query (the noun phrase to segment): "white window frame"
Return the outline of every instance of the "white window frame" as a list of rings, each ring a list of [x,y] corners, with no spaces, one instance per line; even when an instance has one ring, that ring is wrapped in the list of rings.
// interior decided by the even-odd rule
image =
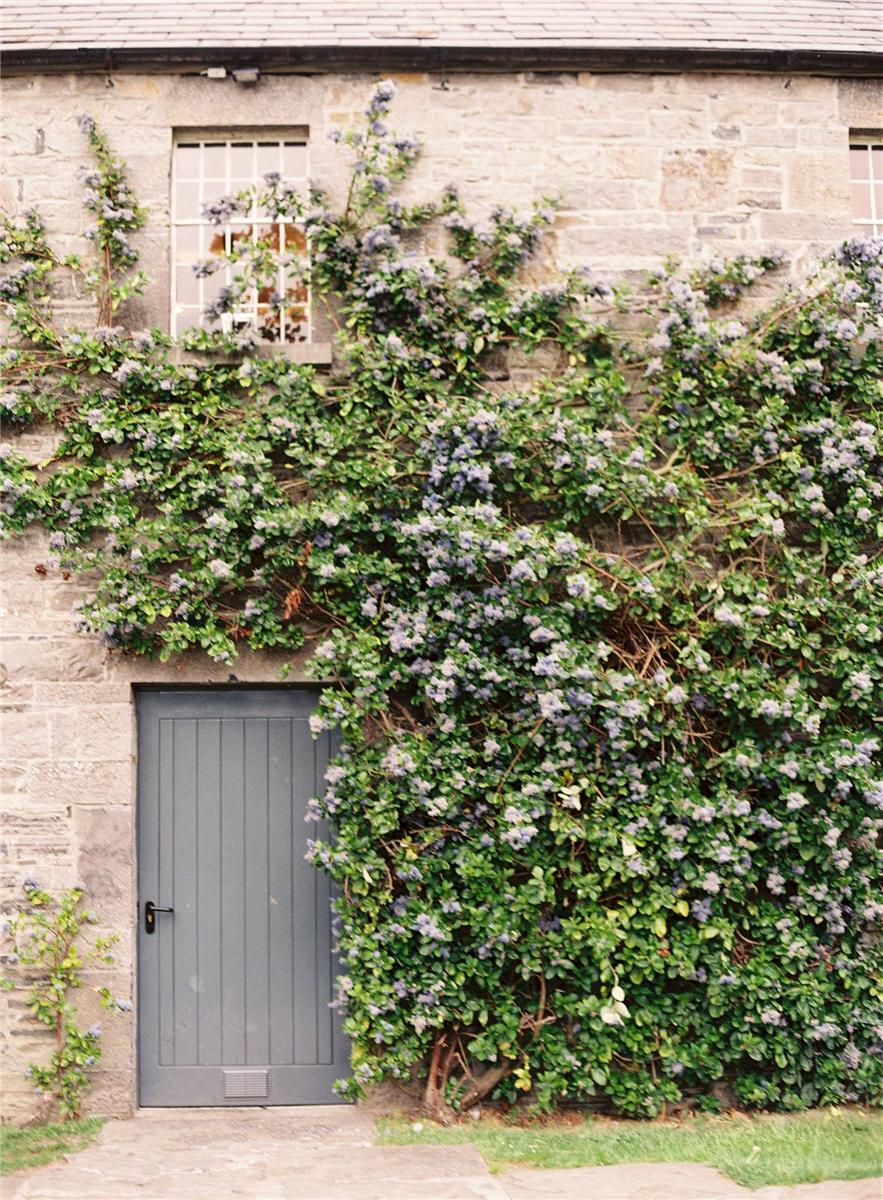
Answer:
[[[852,224],[855,229],[873,236],[883,236],[883,131],[866,133],[856,132],[850,137],[850,183]],[[855,202],[852,198],[856,188],[862,188],[869,201],[870,217],[861,217],[857,215]],[[864,155],[864,169],[858,178],[853,172],[857,162],[861,163],[859,152]]]
[[[289,182],[305,191],[309,174],[309,131],[304,127],[224,127],[175,130],[173,135],[170,206],[170,327],[173,336],[178,336],[187,328],[210,328],[202,313],[219,283],[228,283],[234,272],[227,266],[205,279],[196,279],[198,306],[178,304],[178,270],[186,266],[187,258],[178,254],[178,231],[185,227],[203,229],[223,234],[227,251],[236,227],[249,228],[253,241],[270,225],[279,226],[281,246],[287,245],[286,228],[294,224],[284,218],[273,220],[254,211],[225,225],[212,225],[201,216],[203,207],[232,192],[231,148],[236,145],[252,144],[251,183],[258,183],[270,170],[276,170]],[[178,213],[179,147],[197,147],[199,152],[198,178],[183,177],[198,188],[198,216],[183,216]],[[237,309],[221,316],[220,328],[225,332],[258,327],[258,297],[252,288]],[[311,299],[308,291],[304,304],[305,320],[298,326],[299,336],[291,339],[288,319],[280,319],[280,337],[265,344],[277,346],[303,345],[312,342]],[[205,178],[205,148],[224,146],[224,178]],[[303,174],[296,177],[285,178],[283,157],[285,145],[303,148]],[[264,149],[277,146],[276,166],[265,163],[258,168],[259,148]],[[210,258],[209,237],[201,235],[199,261]],[[181,323],[182,311],[195,307],[195,322]],[[276,291],[282,292],[284,286],[283,269],[280,265]],[[238,173],[236,188],[240,189],[242,176]]]

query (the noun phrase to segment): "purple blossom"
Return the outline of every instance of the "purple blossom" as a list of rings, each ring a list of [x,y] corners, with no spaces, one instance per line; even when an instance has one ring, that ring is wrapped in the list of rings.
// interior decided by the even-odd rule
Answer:
[[[445,936],[444,933],[438,925],[428,914],[420,913],[415,919],[412,927],[420,936],[426,939],[436,941],[443,941]]]
[[[238,199],[234,196],[224,196],[217,201],[204,206],[202,212],[203,219],[214,225],[218,225],[228,222],[234,215],[240,211],[240,205]]]
[[[510,574],[510,580],[513,582],[522,582],[520,581],[532,582],[536,580],[536,575],[533,568],[530,563],[525,560],[520,560],[513,565]]]
[[[785,1021],[782,1013],[776,1009],[771,1008],[763,1010],[759,1015],[759,1018],[762,1023],[768,1026],[778,1027],[784,1025]]]

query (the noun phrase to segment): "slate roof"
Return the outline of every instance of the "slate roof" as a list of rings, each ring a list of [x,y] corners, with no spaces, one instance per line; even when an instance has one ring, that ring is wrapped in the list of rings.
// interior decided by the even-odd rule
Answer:
[[[205,48],[330,48],[437,47],[513,50],[563,48],[661,50],[666,48],[734,52],[759,51],[824,52],[883,55],[883,0],[286,0],[61,0],[4,0],[2,42],[5,51],[44,52]]]

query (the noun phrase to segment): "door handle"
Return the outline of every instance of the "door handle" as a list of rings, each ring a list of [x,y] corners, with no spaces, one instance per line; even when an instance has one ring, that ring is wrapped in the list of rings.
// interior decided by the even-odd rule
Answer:
[[[174,913],[173,907],[160,907],[156,905],[151,901],[147,901],[144,906],[145,932],[148,934],[153,934],[155,930],[155,915],[157,912]]]

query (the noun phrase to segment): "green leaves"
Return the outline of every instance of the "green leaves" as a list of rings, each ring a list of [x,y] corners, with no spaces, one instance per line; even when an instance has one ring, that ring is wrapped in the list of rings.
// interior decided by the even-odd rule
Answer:
[[[9,921],[5,936],[11,948],[4,956],[19,978],[4,977],[3,988],[26,987],[26,1006],[36,1019],[54,1033],[54,1048],[47,1064],[31,1063],[27,1075],[37,1090],[54,1101],[63,1120],[80,1118],[83,1095],[90,1084],[89,1076],[101,1059],[101,1025],[96,1025],[85,1031],[78,1026],[75,1006],[69,996],[83,985],[83,971],[94,964],[111,965],[114,960],[108,949],[117,941],[117,935],[83,937],[85,929],[96,922],[95,914],[84,906],[85,885],[77,884],[54,897],[28,877],[23,883],[24,905]],[[129,1002],[116,1000],[106,985],[95,988],[103,1007],[130,1010]]]

